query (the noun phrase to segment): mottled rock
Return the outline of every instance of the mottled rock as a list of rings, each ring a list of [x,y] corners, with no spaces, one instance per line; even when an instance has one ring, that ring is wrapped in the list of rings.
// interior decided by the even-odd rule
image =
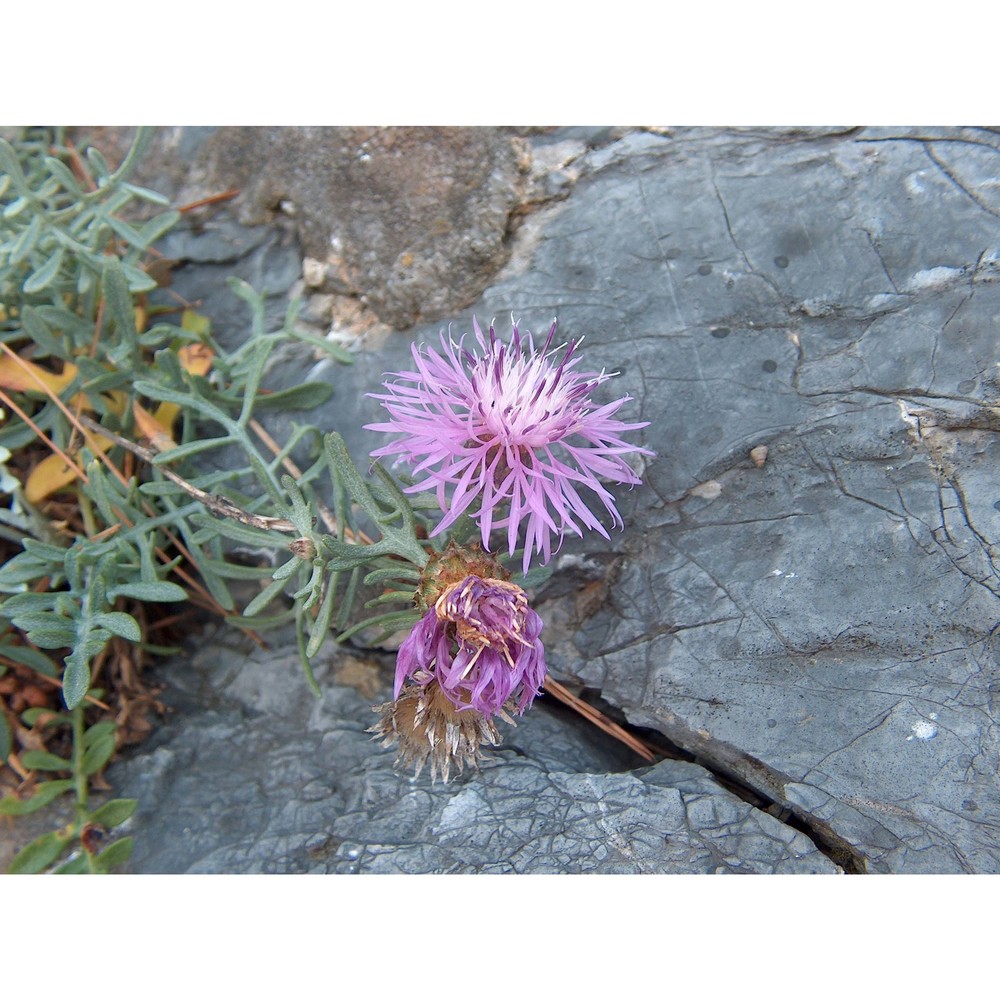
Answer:
[[[995,470],[1000,456],[996,417],[998,228],[990,199],[1000,171],[1000,141],[989,133],[940,132],[915,138],[861,132],[789,138],[690,132],[667,139],[638,134],[601,153],[601,164],[550,219],[529,274],[488,290],[489,313],[521,302],[559,316],[567,335],[587,334],[590,353],[625,369],[658,456],[634,500],[633,524],[613,544],[622,558],[605,606],[553,650],[557,666],[598,688],[635,722],[655,726],[677,743],[843,839],[868,871],[1000,871],[1000,803],[996,717],[998,588]],[[768,462],[758,469],[747,452],[766,444]],[[711,479],[722,487],[713,499],[693,488]]]
[[[515,314],[536,329],[558,316],[565,337],[586,335],[589,361],[623,372],[618,383],[638,396],[630,414],[651,421],[643,442],[658,451],[641,488],[621,495],[629,526],[608,545],[596,536],[566,544],[567,569],[541,604],[553,668],[598,689],[638,724],[653,727],[724,773],[793,811],[864,871],[1000,871],[1000,753],[996,726],[998,590],[997,399],[998,228],[987,196],[1000,172],[1000,139],[971,131],[915,137],[858,131],[780,134],[686,130],[667,137],[638,132],[590,155],[569,200],[539,215],[530,267],[504,276],[475,307],[481,316]],[[404,362],[404,348],[389,343],[380,357],[352,372],[359,388]],[[360,431],[351,438],[359,455],[372,444]],[[375,419],[377,408],[365,401],[361,420]],[[469,313],[455,318],[456,329],[468,329]],[[766,446],[763,466],[750,456]]]
[[[293,217],[305,254],[328,263],[327,291],[361,298],[383,322],[400,329],[445,314],[472,302],[507,259],[507,238],[524,195],[529,164],[520,141],[500,129],[412,128],[223,128],[206,141],[202,152],[207,188],[241,188],[237,205],[242,223],[267,223],[277,211]]]

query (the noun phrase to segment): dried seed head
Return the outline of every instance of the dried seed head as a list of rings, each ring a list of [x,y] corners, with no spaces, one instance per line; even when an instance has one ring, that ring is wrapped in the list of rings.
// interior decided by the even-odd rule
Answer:
[[[478,768],[480,761],[488,759],[480,747],[499,745],[502,739],[492,719],[472,709],[458,710],[435,681],[423,685],[407,684],[395,701],[376,706],[373,710],[382,714],[379,722],[368,730],[388,748],[398,743],[396,768],[414,766],[418,776],[429,760],[433,782],[440,776],[447,784],[453,765],[460,774],[467,764],[471,769]],[[509,712],[501,711],[501,717],[514,724]]]

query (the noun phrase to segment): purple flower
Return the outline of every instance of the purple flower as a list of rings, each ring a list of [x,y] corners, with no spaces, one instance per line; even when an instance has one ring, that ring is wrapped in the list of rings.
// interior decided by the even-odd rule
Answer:
[[[366,425],[368,429],[403,435],[372,453],[375,458],[392,456],[411,465],[416,482],[406,490],[411,493],[434,488],[444,516],[431,535],[443,532],[478,500],[480,506],[470,514],[478,522],[484,547],[488,549],[491,530],[506,528],[509,553],[516,551],[521,520],[526,521],[523,567],[526,573],[535,550],[548,562],[554,534],[560,542],[567,531],[582,536],[581,525],[610,537],[581,494],[581,486],[597,496],[615,524],[623,524],[612,495],[599,480],[635,485],[642,482],[620,456],[634,452],[652,457],[653,452],[624,441],[621,434],[648,426],[648,422],[624,423],[613,416],[630,396],[599,406],[590,399],[593,389],[617,373],[577,372],[576,341],[552,349],[556,326],[554,322],[543,347],[537,350],[531,334],[514,324],[510,343],[499,343],[491,324],[487,341],[474,318],[473,325],[480,352],[471,351],[441,334],[442,352],[412,346],[415,370],[393,373],[396,381],[383,383],[388,394],[373,394],[390,414],[389,422]]]
[[[521,714],[538,694],[545,679],[544,648],[539,639],[543,624],[538,614],[528,607],[526,595],[520,587],[506,581],[469,576],[445,589],[434,605],[414,627],[398,651],[394,695],[398,699],[407,678],[422,686],[435,683],[458,710],[474,709],[485,716],[502,715],[510,708]]]

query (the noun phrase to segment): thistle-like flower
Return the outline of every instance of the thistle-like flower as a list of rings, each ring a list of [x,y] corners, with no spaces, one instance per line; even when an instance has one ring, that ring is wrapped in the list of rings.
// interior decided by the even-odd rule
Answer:
[[[470,576],[447,587],[433,606],[415,626],[398,651],[394,695],[397,699],[407,679],[423,686],[434,681],[459,712],[472,709],[486,716],[505,714],[511,709],[521,715],[540,691],[545,675],[544,647],[539,639],[543,621],[528,605],[524,590],[505,580]]]
[[[523,569],[527,572],[534,551],[549,561],[554,535],[560,543],[567,531],[582,536],[581,525],[608,537],[608,532],[578,492],[583,486],[599,498],[614,524],[623,525],[613,497],[600,480],[636,485],[642,481],[620,456],[634,452],[652,457],[653,452],[624,441],[621,434],[647,426],[649,422],[625,423],[613,417],[630,395],[599,407],[591,399],[592,390],[618,373],[575,372],[577,342],[553,349],[554,322],[542,349],[536,349],[531,333],[514,326],[510,343],[500,343],[491,324],[487,340],[474,318],[473,325],[479,352],[441,334],[442,352],[413,345],[414,370],[394,373],[395,381],[384,383],[387,394],[373,394],[390,414],[390,421],[367,425],[367,429],[403,435],[372,453],[375,458],[392,456],[410,465],[417,481],[406,490],[412,493],[434,488],[444,516],[431,535],[445,531],[478,501],[478,508],[469,513],[479,524],[483,546],[488,549],[492,529],[506,529],[509,553],[516,550],[521,520],[525,520]]]
[[[446,782],[453,762],[460,772],[466,763],[475,768],[483,757],[481,745],[497,745],[502,741],[494,721],[495,716],[514,725],[513,715],[524,713],[543,686],[546,668],[541,638],[542,620],[528,605],[524,590],[504,578],[505,570],[488,555],[458,548],[452,543],[445,552],[433,556],[425,569],[416,597],[419,605],[428,609],[398,650],[393,701],[376,707],[382,719],[369,731],[382,738],[384,747],[399,743],[397,764],[415,764],[418,775],[429,758],[434,779],[440,773]]]

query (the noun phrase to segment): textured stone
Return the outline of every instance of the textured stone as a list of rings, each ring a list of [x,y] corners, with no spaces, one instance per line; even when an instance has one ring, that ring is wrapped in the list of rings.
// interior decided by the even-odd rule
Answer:
[[[237,206],[243,223],[258,224],[269,220],[277,210],[293,217],[305,253],[331,265],[327,291],[360,297],[382,321],[402,329],[423,319],[439,317],[472,301],[507,259],[506,239],[525,194],[528,165],[517,139],[499,129],[411,128],[223,128],[204,144],[202,155],[208,189],[242,188]]]
[[[996,137],[970,131],[912,138],[854,131],[844,134],[681,132],[669,137],[638,132],[592,154],[568,201],[540,215],[530,265],[492,286],[475,309],[484,318],[515,312],[530,328],[544,327],[556,314],[565,337],[586,335],[589,362],[622,371],[619,384],[638,396],[630,414],[651,421],[644,443],[658,451],[643,487],[621,496],[629,527],[608,545],[597,536],[565,545],[566,569],[540,604],[553,668],[599,690],[637,724],[654,727],[714,767],[789,808],[866,871],[1000,871],[1000,801],[996,718],[998,587],[997,564],[997,397],[998,231],[990,200],[1000,162]],[[403,362],[406,348],[389,345],[380,357],[352,373],[360,389]],[[769,453],[759,468],[749,454],[763,444]],[[353,439],[359,455],[372,443],[360,432]],[[595,591],[605,602],[588,616]]]
[[[352,696],[329,692],[309,717],[319,734],[307,750],[293,740],[302,720],[266,736],[256,762],[250,723],[204,715],[163,733],[159,748],[129,764],[133,793],[141,793],[143,767],[162,767],[168,785],[191,768],[190,788],[212,788],[219,808],[243,810],[226,840],[192,810],[188,823],[205,845],[174,856],[155,831],[183,803],[152,784],[139,870],[530,870],[596,870],[798,870],[830,863],[805,850],[781,809],[851,870],[881,872],[1000,872],[1000,749],[997,736],[998,506],[998,368],[1000,139],[986,130],[636,131],[576,159],[570,197],[535,214],[514,242],[512,260],[471,309],[446,316],[460,333],[472,318],[515,315],[534,330],[558,316],[564,337],[586,336],[586,362],[623,373],[603,389],[634,394],[627,416],[651,421],[643,442],[657,451],[640,488],[620,494],[626,532],[567,541],[551,584],[537,598],[553,673],[595,687],[634,723],[658,730],[704,765],[775,803],[775,817],[715,793],[702,805],[690,765],[669,762],[627,774],[594,761],[571,767],[574,751],[529,738],[547,714],[533,710],[491,769],[448,787],[411,786],[391,773],[386,753],[363,742]],[[315,421],[342,430],[359,460],[376,444],[360,426],[379,414],[371,393],[386,372],[406,365],[410,337],[400,337],[346,367],[295,358],[268,375],[278,384],[329,377],[337,392]],[[305,812],[303,788],[339,804]],[[416,339],[435,337],[444,320],[413,330]],[[600,819],[607,825],[604,856],[593,849]],[[212,744],[191,743],[202,726],[219,737]],[[712,838],[733,822],[722,846]],[[526,801],[539,815],[523,820]]]
[[[341,660],[351,659],[350,675],[364,687],[377,678],[385,698],[391,670],[344,655],[322,655],[319,674],[324,696],[315,701],[304,686],[296,654],[256,650],[231,634],[210,636],[200,654],[166,668],[175,715],[144,749],[108,772],[117,794],[139,798],[141,805],[127,830],[137,841],[129,870],[136,872],[522,873],[835,872],[837,867],[803,834],[727,792],[697,765],[670,760],[634,773],[621,769],[636,762],[621,745],[605,743],[575,717],[536,704],[480,772],[463,775],[446,785],[392,771],[392,755],[363,732],[374,720],[369,699],[335,679],[345,676]]]
[[[606,605],[554,647],[557,666],[598,688],[638,723],[655,726],[676,742],[842,838],[867,871],[1000,871],[1000,801],[996,720],[998,587],[995,470],[1000,454],[996,415],[998,230],[990,199],[1000,165],[997,137],[968,132],[897,141],[884,133],[784,138],[694,132],[666,139],[634,135],[602,154],[604,166],[584,178],[548,224],[531,273],[488,291],[489,313],[519,301],[559,316],[568,336],[587,332],[590,353],[616,368],[621,357],[658,456],[635,500],[634,524],[614,542],[621,559]],[[718,496],[707,500],[692,488],[713,479],[721,485]],[[767,462],[758,470],[747,452],[767,444]]]

